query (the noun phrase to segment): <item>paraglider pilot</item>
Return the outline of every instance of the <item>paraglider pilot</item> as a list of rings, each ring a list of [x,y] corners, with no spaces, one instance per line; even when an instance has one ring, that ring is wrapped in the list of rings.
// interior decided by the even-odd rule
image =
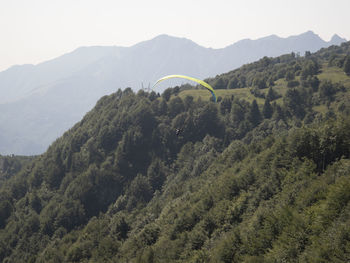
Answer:
[[[176,135],[179,136],[183,129],[181,128],[177,128],[176,131]]]

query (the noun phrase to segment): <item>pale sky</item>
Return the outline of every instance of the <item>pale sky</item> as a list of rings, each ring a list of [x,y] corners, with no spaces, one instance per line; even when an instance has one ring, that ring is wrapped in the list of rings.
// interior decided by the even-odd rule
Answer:
[[[246,38],[255,39],[273,34],[283,37],[300,34],[311,30],[328,42],[334,33],[350,41],[350,0],[175,0],[171,1],[167,0],[0,0],[0,72],[15,64],[36,64],[60,56],[81,46],[92,46],[96,45],[109,46],[130,46],[139,42],[150,39],[160,34],[167,34],[173,36],[187,38],[205,47],[222,48],[235,42]]]

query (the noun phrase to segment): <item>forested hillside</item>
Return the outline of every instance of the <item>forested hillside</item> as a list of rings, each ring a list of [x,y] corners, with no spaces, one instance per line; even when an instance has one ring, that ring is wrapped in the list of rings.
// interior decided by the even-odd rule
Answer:
[[[2,182],[8,179],[12,176],[19,172],[22,168],[24,166],[32,160],[34,159],[34,157],[28,156],[13,156],[15,155],[8,156],[4,156],[0,155],[0,187]]]
[[[24,167],[0,184],[0,261],[5,262],[348,262],[350,258],[350,42],[313,53],[308,52],[302,57],[290,54],[275,58],[266,58],[208,80],[218,92],[219,100],[216,104],[200,91],[187,85],[168,89],[161,95],[128,89],[101,98],[93,109],[78,123],[52,144],[46,153],[37,157]],[[179,136],[174,133],[177,128],[183,128]]]

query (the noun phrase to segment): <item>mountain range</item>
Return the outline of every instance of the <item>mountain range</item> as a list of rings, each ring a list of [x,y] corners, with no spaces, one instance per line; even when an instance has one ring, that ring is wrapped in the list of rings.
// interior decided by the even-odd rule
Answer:
[[[255,61],[265,56],[273,57],[292,52],[303,55],[305,51],[314,52],[322,48],[338,44],[347,41],[335,34],[330,41],[325,41],[311,31],[299,35],[283,38],[273,35],[255,40],[245,39],[224,48],[219,49],[205,48],[188,39],[162,35],[150,40],[142,42],[130,47],[106,46],[81,47],[69,53],[37,65],[28,65],[14,66],[0,73],[0,154],[36,155],[44,152],[51,143],[65,131],[82,118],[84,114],[92,108],[100,97],[124,88],[130,87],[136,90],[149,86],[162,76],[169,74],[183,74],[195,76],[199,78],[208,78],[239,67],[244,64]],[[183,82],[169,82],[174,86]]]

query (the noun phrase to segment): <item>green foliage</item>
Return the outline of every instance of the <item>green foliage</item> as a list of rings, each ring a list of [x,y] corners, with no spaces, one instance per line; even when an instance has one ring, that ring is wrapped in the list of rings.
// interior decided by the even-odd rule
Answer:
[[[308,59],[304,64],[301,71],[301,79],[304,80],[309,76],[312,76],[317,74],[320,68],[320,67],[317,61],[313,59]]]
[[[247,118],[253,126],[257,126],[261,120],[261,114],[258,106],[256,100],[253,100],[250,110],[249,110]]]
[[[305,113],[305,100],[304,102],[305,97],[303,97],[300,90],[294,88],[292,89],[287,90],[286,94],[283,98],[284,105],[286,109],[286,110],[291,116],[295,116],[302,119],[304,117]]]
[[[299,81],[295,80],[290,80],[289,82],[288,80],[287,87],[289,88],[293,88],[299,86],[300,82],[299,84]]]
[[[344,67],[344,72],[348,75],[350,75],[350,56],[348,55],[347,55],[344,62],[343,69]]]
[[[162,97],[163,97],[165,101],[169,101],[170,97],[172,93],[172,90],[169,88],[167,89],[162,93]]]
[[[213,87],[215,89],[226,89],[226,88],[228,84],[226,79],[222,78],[219,78],[214,82]]]
[[[278,95],[276,91],[271,87],[268,90],[268,92],[266,96],[266,99],[270,101],[272,101],[277,99],[281,96],[279,95]]]
[[[44,155],[28,158],[14,156],[0,157],[0,262],[7,262],[346,262],[350,257],[349,247],[350,243],[350,112],[347,108],[349,93],[349,77],[342,72],[350,48],[350,44],[346,43],[339,47],[332,47],[301,57],[292,53],[275,58],[264,58],[256,62],[208,80],[214,87],[226,89],[222,100],[217,103],[193,96],[181,96],[183,90],[191,88],[187,85],[165,90],[161,97],[154,93],[140,91],[136,94],[129,88],[99,99],[93,110],[48,148]],[[249,102],[228,89],[246,88]],[[287,81],[300,81],[296,88],[287,88]],[[183,128],[182,134],[175,135],[176,128]],[[250,88],[255,92],[256,100],[249,93]]]
[[[11,203],[7,200],[2,200],[0,203],[0,228],[3,228],[6,224],[6,220],[8,219],[12,212],[13,208]]]
[[[321,98],[325,100],[332,101],[336,92],[336,87],[331,83],[333,82],[327,81],[322,81],[319,87],[319,93]]]
[[[32,157],[28,156],[1,156],[0,154],[0,187],[2,182],[3,181],[9,178],[17,173],[27,164],[34,158]]]
[[[233,98],[225,97],[224,98],[221,102],[220,105],[220,113],[224,115],[227,113],[230,113],[232,105],[232,102]]]
[[[271,105],[269,100],[267,99],[266,98],[262,111],[262,115],[263,113],[264,118],[268,119],[271,118],[273,113],[273,109]]]

